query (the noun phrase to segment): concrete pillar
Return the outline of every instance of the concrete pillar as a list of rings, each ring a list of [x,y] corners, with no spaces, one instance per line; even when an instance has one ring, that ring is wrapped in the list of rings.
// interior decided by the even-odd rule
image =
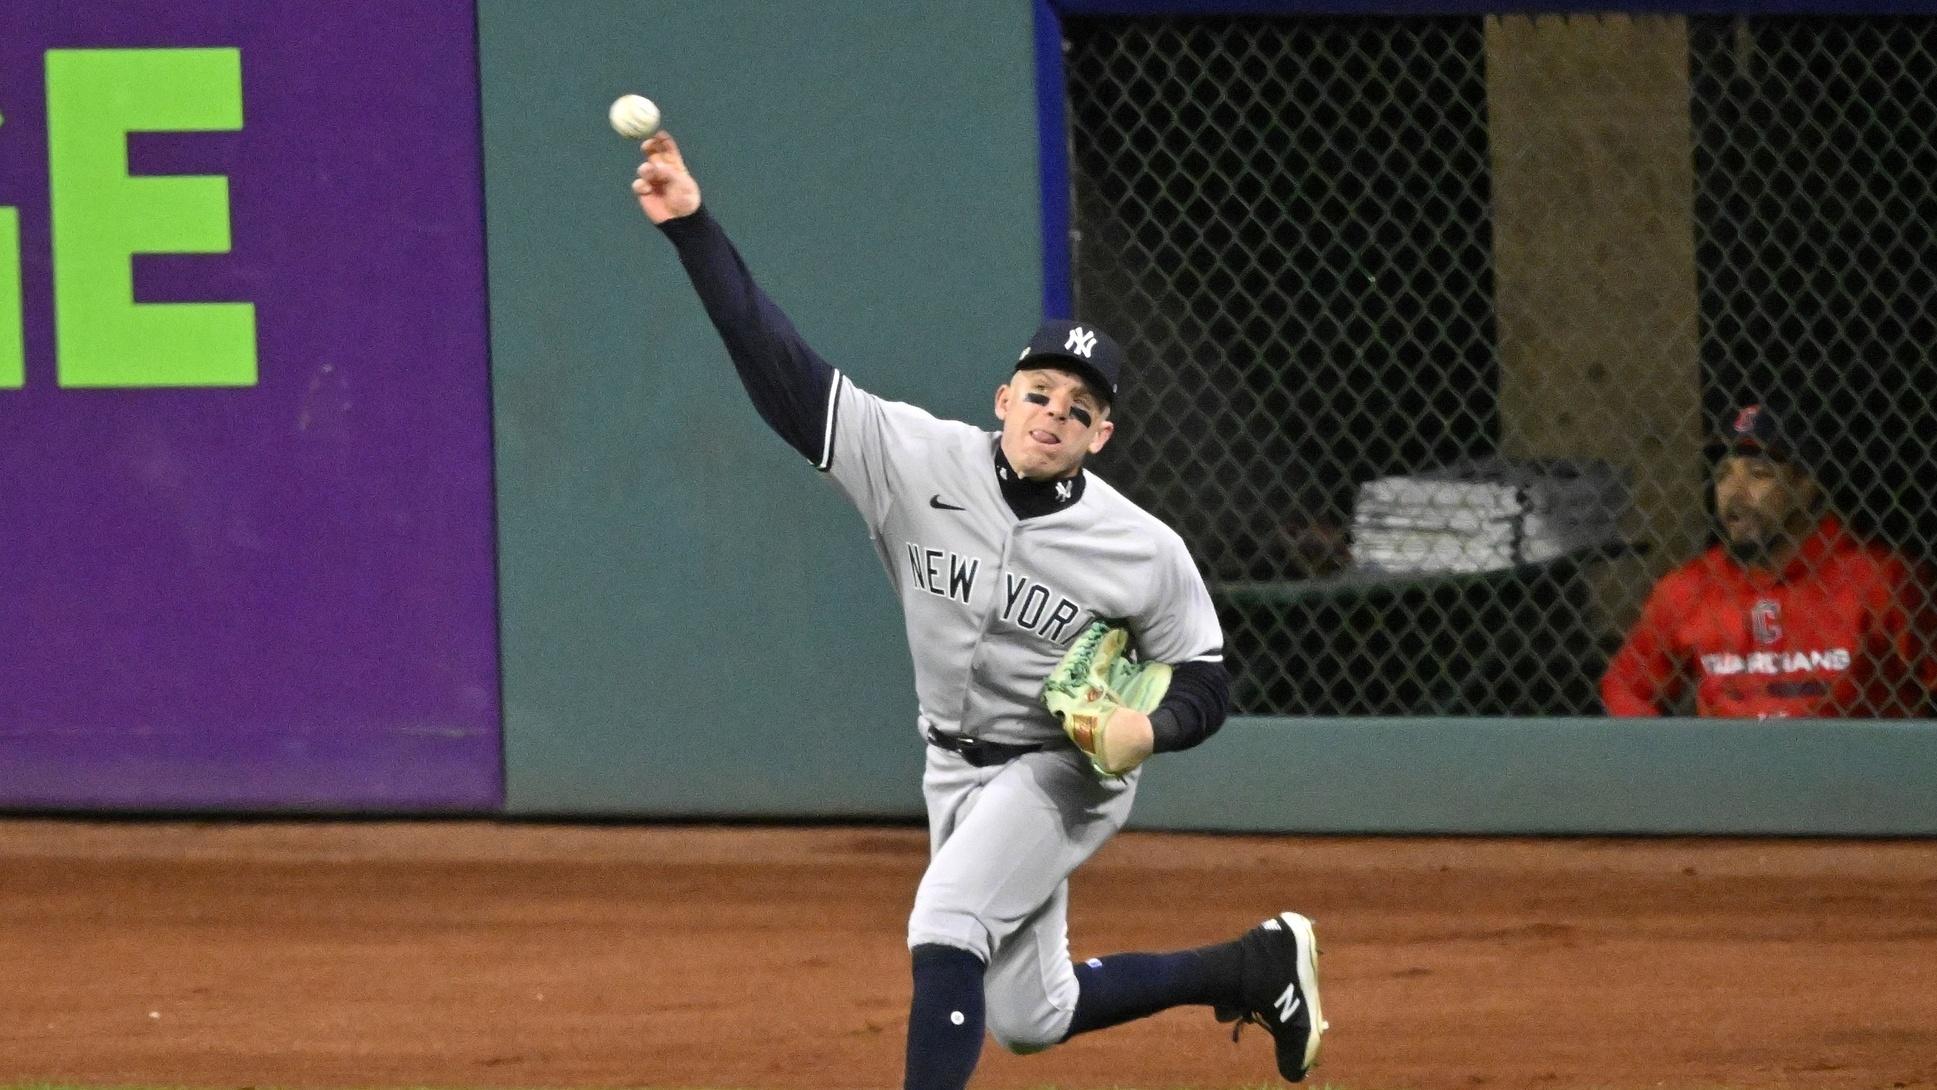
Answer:
[[[1632,475],[1633,507],[1624,526],[1629,540],[1647,544],[1647,556],[1606,564],[1595,577],[1595,596],[1610,631],[1629,623],[1656,574],[1700,546],[1704,532],[1696,279],[1693,249],[1693,182],[1686,24],[1676,17],[1513,16],[1486,20],[1503,452],[1524,457],[1584,456],[1609,459]]]

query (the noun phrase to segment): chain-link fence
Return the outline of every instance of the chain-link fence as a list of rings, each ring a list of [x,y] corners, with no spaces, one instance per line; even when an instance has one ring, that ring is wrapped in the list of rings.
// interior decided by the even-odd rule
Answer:
[[[1070,19],[1065,25],[1077,313],[1111,330],[1138,359],[1099,469],[1183,532],[1207,570],[1226,628],[1240,712],[1300,715],[1550,715],[1629,711],[1747,715],[1922,714],[1937,662],[1917,569],[1937,542],[1933,293],[1937,293],[1937,20],[1922,18],[1515,17]]]

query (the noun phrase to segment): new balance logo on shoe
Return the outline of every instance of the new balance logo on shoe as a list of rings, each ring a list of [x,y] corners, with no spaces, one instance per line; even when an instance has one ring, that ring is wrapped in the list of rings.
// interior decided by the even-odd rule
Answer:
[[[1289,1082],[1302,1082],[1319,1058],[1321,1036],[1327,1028],[1322,1016],[1318,985],[1316,940],[1309,919],[1287,911],[1261,923],[1239,939],[1243,963],[1240,1006],[1216,1009],[1218,1020],[1260,1025],[1271,1033],[1278,1071]]]
[[[1274,1002],[1280,1013],[1279,1022],[1285,1022],[1290,1020],[1302,1004],[1302,1000],[1297,994],[1297,985],[1294,983],[1287,986],[1285,990]]]

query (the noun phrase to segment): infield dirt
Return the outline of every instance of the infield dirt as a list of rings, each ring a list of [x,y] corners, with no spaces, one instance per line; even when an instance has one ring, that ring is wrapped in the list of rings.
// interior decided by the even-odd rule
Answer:
[[[898,1085],[909,977],[902,928],[927,847],[916,827],[755,827],[497,824],[488,822],[134,823],[20,819],[0,826],[0,1081],[167,1084],[195,1087],[884,1087]],[[1937,1088],[1937,841],[1320,838],[1135,834],[1119,836],[1073,880],[1072,939],[1077,956],[1218,942],[1285,907],[1314,916],[1322,939],[1325,1011],[1334,1026],[1313,1082],[1373,1090],[1441,1088]],[[976,1087],[1227,1087],[1272,1084],[1268,1037],[1251,1028],[1237,1043],[1200,1008],[1084,1037],[1034,1058],[986,1050]]]

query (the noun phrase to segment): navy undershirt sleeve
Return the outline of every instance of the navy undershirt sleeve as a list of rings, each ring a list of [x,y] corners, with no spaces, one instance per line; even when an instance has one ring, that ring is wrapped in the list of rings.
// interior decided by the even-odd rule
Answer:
[[[723,230],[703,205],[693,214],[666,221],[659,228],[674,245],[702,303],[722,339],[741,380],[761,418],[791,446],[817,465],[823,460],[824,422],[835,369],[806,344],[782,310],[761,290]]]
[[[1191,748],[1203,742],[1220,728],[1228,715],[1231,702],[1229,676],[1222,664],[1213,662],[1187,662],[1176,666],[1165,695],[1151,715],[1155,752],[1172,752]]]

